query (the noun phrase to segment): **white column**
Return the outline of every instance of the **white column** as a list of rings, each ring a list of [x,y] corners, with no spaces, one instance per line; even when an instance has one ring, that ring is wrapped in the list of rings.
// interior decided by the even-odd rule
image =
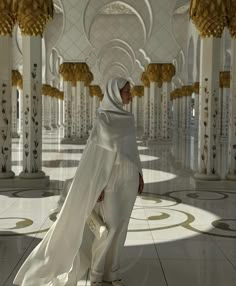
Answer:
[[[209,180],[215,180],[220,178],[217,174],[217,126],[217,103],[219,91],[219,81],[220,59],[220,46],[221,38],[205,38],[201,39],[200,73],[199,115],[198,151],[198,173],[194,176],[197,178]]]
[[[18,132],[21,134],[23,131],[23,89],[18,89],[19,93],[19,113],[18,128]]]
[[[23,92],[24,104],[23,102],[24,110],[23,135],[23,170],[20,175],[21,177],[28,178],[37,178],[46,176],[42,169],[42,98],[41,94],[42,86],[42,40],[40,36],[22,36],[23,46]]]
[[[89,109],[90,99],[89,92],[89,88],[90,87],[86,86],[84,88],[84,136],[87,137],[88,137],[89,133],[88,132],[90,126],[89,121]]]
[[[76,137],[77,129],[77,111],[78,113],[77,106],[77,90],[76,86],[72,85],[72,124],[71,135],[74,137]]]
[[[144,138],[148,138],[149,136],[149,129],[150,121],[149,123],[150,116],[149,118],[150,109],[150,105],[149,101],[150,101],[149,97],[150,97],[149,91],[149,87],[148,86],[144,86]]]
[[[77,99],[76,116],[77,128],[76,133],[76,137],[80,139],[84,138],[83,137],[83,128],[84,123],[83,108],[84,88],[84,82],[82,81],[77,81],[77,91],[76,89],[77,95]]]
[[[192,99],[191,95],[187,95],[189,96],[186,96],[186,129],[189,133],[189,131],[191,127],[191,109]]]
[[[71,107],[72,101],[72,85],[71,81],[64,81],[64,126],[64,138],[67,139],[71,138],[72,122],[72,105]]]
[[[194,100],[195,115],[194,124],[195,128],[198,129],[199,123],[199,93],[195,93]]]
[[[97,96],[93,96],[93,111],[92,115],[93,119],[93,127],[96,119],[97,113],[98,104],[98,100],[99,100]]]
[[[162,140],[165,140],[170,139],[170,97],[171,87],[171,83],[167,82],[163,82],[162,89],[162,100],[161,104],[162,108],[161,109],[162,113],[161,122],[161,136]]]
[[[12,117],[12,138],[19,138],[19,136],[17,132],[18,131],[17,128],[17,88],[16,86],[12,86],[12,109],[11,113]]]
[[[138,96],[133,96],[132,101],[132,112],[134,116],[135,124],[136,129],[138,125],[137,119],[138,121]]]
[[[230,87],[229,108],[229,128],[228,135],[229,133],[228,148],[228,171],[227,178],[232,180],[236,180],[236,40],[235,38],[231,38],[231,78]]]
[[[47,95],[44,100],[45,102],[45,126],[44,126],[46,130],[51,130],[51,123],[52,125],[51,118],[52,117],[51,110],[51,96]]]
[[[11,36],[8,35],[4,36],[0,36],[0,87],[0,146],[0,178],[9,178],[15,176],[11,169],[12,165],[11,158],[12,160],[11,151],[11,92],[11,88],[12,66],[12,40]]]
[[[161,109],[161,96],[160,89],[158,86],[157,82],[150,82],[150,115],[149,120],[150,124],[149,125],[149,138],[152,140],[156,140],[160,138],[160,129]]]

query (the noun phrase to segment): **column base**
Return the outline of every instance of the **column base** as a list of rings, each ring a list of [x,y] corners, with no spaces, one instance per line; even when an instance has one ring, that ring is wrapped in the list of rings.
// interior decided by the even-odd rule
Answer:
[[[1,189],[17,189],[21,188],[32,189],[44,189],[48,187],[49,185],[50,179],[49,181],[49,176],[46,176],[42,178],[30,178],[24,179],[26,178],[20,178],[19,176],[15,176],[17,177],[1,180],[0,183],[0,191],[1,193]]]
[[[236,174],[227,174],[226,177],[227,180],[236,181]]]
[[[6,172],[2,173],[4,172],[0,172],[0,179],[5,179],[12,178],[16,175],[15,174],[13,171],[10,171]],[[2,180],[0,184],[1,186],[2,184]]]
[[[226,190],[231,190],[235,191],[236,189],[236,183],[235,181],[225,180],[214,180],[216,181],[210,180],[199,180],[192,177],[191,179],[190,177],[190,182],[192,187],[197,190],[207,190],[212,191],[219,190],[223,190],[228,189]]]
[[[73,145],[86,144],[87,142],[87,138],[63,138],[60,143],[63,144],[73,144],[71,145],[75,144]]]
[[[40,179],[45,177],[46,176],[44,172],[42,171],[40,171],[35,173],[31,173],[21,172],[19,176],[19,177],[25,179]]]
[[[204,174],[200,173],[196,173],[195,175],[194,173],[194,178],[197,180],[212,181],[217,181],[221,179],[219,175],[218,174],[212,175]]]

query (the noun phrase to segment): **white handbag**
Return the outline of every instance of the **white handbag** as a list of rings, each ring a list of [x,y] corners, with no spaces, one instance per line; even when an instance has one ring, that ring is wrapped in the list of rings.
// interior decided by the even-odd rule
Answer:
[[[101,219],[95,211],[93,210],[89,217],[88,216],[87,223],[89,228],[93,233],[98,240],[107,236],[108,232],[107,226],[106,225]]]

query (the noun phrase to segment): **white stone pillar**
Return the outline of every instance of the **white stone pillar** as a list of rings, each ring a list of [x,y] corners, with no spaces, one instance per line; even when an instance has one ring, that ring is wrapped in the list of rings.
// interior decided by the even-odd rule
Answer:
[[[230,86],[229,107],[229,127],[228,132],[229,136],[228,145],[228,169],[227,178],[231,180],[236,180],[236,38],[231,38],[231,75]]]
[[[23,89],[19,88],[19,114],[18,129],[18,131],[21,135],[23,131]]]
[[[20,175],[22,178],[36,178],[43,177],[46,175],[42,170],[42,98],[41,94],[42,86],[42,41],[41,36],[26,36],[22,35],[23,47],[23,79],[24,87],[23,85],[24,111],[23,134],[23,170]]]
[[[77,94],[77,98],[76,115],[76,119],[77,125],[76,136],[78,139],[82,139],[83,138],[84,120],[83,111],[84,113],[84,108],[83,104],[84,98],[84,81],[77,81],[77,88],[76,90]]]
[[[11,169],[12,165],[11,158],[12,160],[11,151],[11,106],[12,105],[11,98],[11,89],[12,85],[11,81],[12,73],[12,39],[10,34],[4,36],[0,36],[0,97],[0,151],[1,149],[0,156],[0,178],[10,178],[14,176],[14,174]]]
[[[134,116],[135,125],[136,129],[138,125],[137,119],[138,121],[138,98],[137,96],[133,96],[132,101],[132,112]]]
[[[189,93],[186,97],[186,116],[187,114],[186,119],[186,129],[189,133],[191,126],[191,112],[192,98],[190,94]]]
[[[64,139],[68,139],[71,138],[72,126],[72,82],[70,81],[64,81],[64,121]],[[63,143],[63,140],[62,141]]]
[[[198,173],[194,176],[197,178],[209,180],[214,180],[219,179],[217,172],[217,151],[217,122],[218,118],[217,109],[217,103],[219,92],[219,80],[220,58],[220,46],[221,38],[201,38],[201,45],[200,68],[200,83],[199,106],[199,127],[198,150]]]
[[[89,132],[88,132],[90,127],[89,120],[90,120],[89,111],[90,98],[89,93],[89,89],[88,85],[85,85],[84,92],[84,108],[85,106],[84,111],[84,134],[85,138],[87,138],[89,134]]]
[[[12,86],[12,109],[11,113],[12,117],[12,135],[11,133],[12,138],[19,138],[19,135],[17,131],[18,131],[17,128],[17,86]]]
[[[77,89],[76,84],[73,84],[72,82],[72,105],[71,103],[72,107],[72,126],[71,133],[72,137],[76,137],[77,133],[77,116],[79,111],[77,109],[77,102],[78,100],[77,95],[78,97],[77,93]]]
[[[169,82],[163,82],[162,89],[162,101],[161,103],[162,107],[162,111],[161,130],[161,139],[164,140],[169,140],[170,138],[170,119],[171,121],[170,114],[170,101],[171,83]]]
[[[194,125],[194,129],[197,130],[198,130],[199,122],[199,82],[195,82],[193,85],[194,99],[194,108],[195,112]]]
[[[149,121],[150,105],[149,100],[150,102],[149,96],[150,98],[149,87],[150,86],[144,86],[144,124],[143,122],[144,126],[144,130],[143,134],[144,138],[148,138],[149,136],[149,127],[150,123]]]

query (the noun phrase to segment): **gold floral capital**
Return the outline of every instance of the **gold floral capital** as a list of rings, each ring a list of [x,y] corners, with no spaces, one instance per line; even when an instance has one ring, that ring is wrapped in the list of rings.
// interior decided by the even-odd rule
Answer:
[[[21,84],[22,78],[22,76],[18,70],[12,70],[12,86],[18,86],[18,88]]]
[[[91,85],[89,86],[90,96],[96,96],[100,98],[102,98],[102,91],[99,85]]]
[[[134,96],[140,97],[144,96],[144,86],[140,85],[136,85],[132,87],[131,92],[132,97],[136,97]]]
[[[76,81],[84,81],[84,82],[86,81],[87,73],[89,73],[89,69],[88,65],[84,62],[80,62],[78,63],[74,63],[74,76]]]
[[[94,78],[93,77],[92,71],[91,73],[90,71],[88,72],[87,73],[85,77],[85,86],[88,87],[90,85]]]
[[[200,86],[199,82],[195,82],[195,84],[194,82],[192,86],[193,90],[193,91],[195,94],[199,94],[199,86]]]
[[[227,24],[227,4],[228,0],[191,0],[190,10],[190,16],[193,22],[199,31],[202,37],[213,37],[220,38],[224,29]]]
[[[72,81],[73,83],[74,79],[74,64],[69,62],[65,62],[60,65],[59,72],[63,78],[64,81]]]
[[[165,63],[167,64],[162,64],[161,67],[161,74],[162,82],[171,82],[172,79],[175,74],[175,67],[174,65],[170,63]]]
[[[15,23],[15,19],[12,8],[13,0],[0,0],[0,34],[1,36],[12,35],[12,33]]]
[[[42,37],[45,26],[49,20],[53,18],[54,10],[53,0],[13,0],[13,10],[16,16],[16,19],[23,35],[34,36],[40,36]]]
[[[143,72],[141,76],[141,81],[142,81],[144,86],[146,87],[150,87],[150,83],[149,78],[146,72]]]
[[[147,68],[146,73],[148,77],[150,82],[154,82],[158,83],[158,86],[161,87],[162,85],[162,77],[161,64],[156,63],[152,63],[147,66]]]
[[[227,3],[228,21],[228,26],[227,24],[231,37],[236,38],[236,1],[234,0],[228,0]]]
[[[221,71],[220,74],[220,88],[230,88],[230,71]]]
[[[194,91],[193,90],[193,86],[191,85],[185,85],[183,86],[182,86],[181,90],[182,96],[191,96]]]

